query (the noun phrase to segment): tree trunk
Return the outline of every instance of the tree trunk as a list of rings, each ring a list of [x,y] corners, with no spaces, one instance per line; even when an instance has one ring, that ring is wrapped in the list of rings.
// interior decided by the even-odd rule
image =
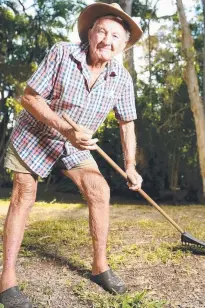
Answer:
[[[2,164],[4,157],[7,146],[6,136],[7,132],[7,128],[9,120],[8,108],[6,106],[6,99],[4,96],[4,92],[2,89],[1,94],[1,102],[2,106],[3,118],[2,122],[0,124],[0,169],[3,168],[3,164]]]
[[[133,79],[134,85],[136,82],[136,71],[134,65],[134,55],[133,48],[132,48],[125,52],[124,57],[124,63],[126,67],[131,75]],[[129,15],[131,16],[132,12],[132,8],[133,0],[120,0],[119,5],[120,3],[121,8]]]
[[[205,107],[205,0],[202,0],[203,12],[204,30],[203,28],[203,99],[204,109]]]
[[[195,67],[196,58],[193,40],[185,14],[184,8],[182,0],[177,0],[177,6],[181,25],[182,31],[182,45],[184,52],[186,63],[185,77],[185,81],[187,85],[191,105],[191,109],[193,113],[196,129],[197,143],[199,159],[200,170],[202,179],[202,184],[203,198],[205,201],[205,115],[203,103],[201,97],[200,97],[198,81],[196,72]]]
[[[135,69],[134,58],[134,48],[130,48],[129,50],[125,51],[123,58],[123,61],[126,68],[129,72],[132,78],[135,92],[135,96],[136,96],[137,90],[136,91],[137,78],[137,74]],[[132,14],[132,10],[133,0],[120,0],[119,3],[121,7],[127,14],[131,16]],[[137,142],[138,146],[137,147],[137,161],[140,162],[140,166],[142,166],[141,162],[145,161],[145,160],[144,156],[143,158],[144,152],[140,145],[140,142]],[[135,126],[137,141],[139,141],[138,134],[138,121]]]
[[[178,188],[178,179],[179,169],[180,159],[180,155],[178,150],[178,146],[176,145],[173,152],[172,164],[170,180],[170,188],[172,191],[176,191]]]
[[[133,0],[120,0],[120,5],[123,10],[129,15],[131,16],[132,14],[132,8]]]

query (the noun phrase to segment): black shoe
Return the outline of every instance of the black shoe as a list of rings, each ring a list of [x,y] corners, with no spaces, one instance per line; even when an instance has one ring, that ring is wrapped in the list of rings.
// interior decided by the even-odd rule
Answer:
[[[18,286],[17,286],[10,288],[1,293],[0,294],[0,304],[4,304],[4,308],[32,308],[32,304],[31,303],[25,295],[19,290]]]
[[[126,292],[127,290],[124,283],[118,276],[113,273],[111,269],[108,270],[98,275],[91,275],[91,281],[92,281],[99,285],[105,290],[113,294],[122,294]]]

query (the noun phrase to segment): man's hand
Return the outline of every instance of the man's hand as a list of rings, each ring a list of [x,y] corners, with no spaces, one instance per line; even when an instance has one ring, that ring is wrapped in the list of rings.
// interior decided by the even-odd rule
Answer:
[[[96,150],[96,143],[98,142],[98,138],[92,139],[92,134],[94,133],[90,130],[80,125],[79,125],[82,129],[84,131],[80,132],[76,132],[74,129],[70,129],[68,132],[67,136],[65,136],[70,142],[73,146],[81,150]]]
[[[131,166],[127,166],[126,171],[127,176],[129,180],[130,181],[126,184],[128,185],[130,190],[136,191],[141,188],[142,183],[143,179],[142,178],[137,172],[134,165],[129,165]]]

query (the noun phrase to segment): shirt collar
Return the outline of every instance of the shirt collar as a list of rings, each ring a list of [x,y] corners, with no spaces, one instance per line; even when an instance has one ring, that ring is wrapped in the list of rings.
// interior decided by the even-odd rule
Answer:
[[[75,59],[76,60],[82,64],[82,65],[86,63],[86,57],[89,47],[89,43],[87,42],[85,43],[80,43],[76,49],[72,52],[72,55]],[[114,77],[117,75],[118,71],[117,64],[115,59],[109,61],[107,66],[105,70],[106,76]]]

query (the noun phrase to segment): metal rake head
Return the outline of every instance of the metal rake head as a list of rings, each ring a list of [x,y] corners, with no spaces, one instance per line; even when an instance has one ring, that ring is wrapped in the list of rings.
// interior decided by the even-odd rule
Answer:
[[[185,232],[181,234],[181,240],[182,244],[192,244],[200,247],[204,247],[205,249],[205,242],[202,241],[197,239],[190,234],[186,232]]]

